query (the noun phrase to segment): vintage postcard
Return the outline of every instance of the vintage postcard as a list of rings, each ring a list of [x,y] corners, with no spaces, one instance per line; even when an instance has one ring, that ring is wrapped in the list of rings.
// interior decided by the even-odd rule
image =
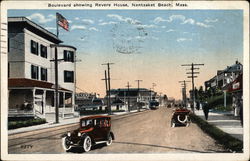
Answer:
[[[249,160],[249,4],[245,1],[1,1],[1,116],[1,160],[188,160]]]

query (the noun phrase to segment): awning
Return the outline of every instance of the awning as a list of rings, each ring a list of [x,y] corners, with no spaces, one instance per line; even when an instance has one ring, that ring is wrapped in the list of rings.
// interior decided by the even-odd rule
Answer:
[[[8,86],[9,88],[22,87],[30,87],[28,88],[33,87],[42,88],[51,89],[55,89],[54,86],[56,86],[52,83],[47,82],[43,81],[34,80],[23,78],[9,78],[8,81]],[[60,90],[72,92],[72,91],[59,87],[58,90]]]
[[[243,83],[242,79],[243,75],[244,74],[240,74],[235,80],[224,87],[223,86],[223,90],[226,90],[228,92],[233,92],[231,93],[235,92],[242,91]]]

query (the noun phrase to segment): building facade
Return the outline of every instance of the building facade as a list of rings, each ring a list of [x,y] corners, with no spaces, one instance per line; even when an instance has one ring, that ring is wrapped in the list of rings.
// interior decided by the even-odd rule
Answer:
[[[55,46],[57,47],[58,53],[58,77],[59,91],[58,95],[59,109],[59,116],[64,117],[73,115],[74,111],[75,99],[75,66],[76,48],[68,45],[61,45],[62,41],[57,36],[24,17],[8,17],[8,77],[9,99],[9,117],[18,117],[27,116],[45,118],[50,115],[53,117],[55,112],[55,65],[54,61],[55,57]]]

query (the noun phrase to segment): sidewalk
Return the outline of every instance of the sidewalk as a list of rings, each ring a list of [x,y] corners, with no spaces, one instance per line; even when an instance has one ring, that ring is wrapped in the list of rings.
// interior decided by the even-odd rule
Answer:
[[[43,129],[56,127],[66,125],[77,123],[79,122],[79,118],[81,117],[75,117],[73,118],[64,118],[66,119],[59,118],[59,123],[54,123],[54,121],[51,121],[45,124],[38,125],[26,127],[16,129],[8,130],[8,135],[11,135],[19,133],[27,132],[37,130]],[[124,112],[114,112],[111,116],[111,117],[113,116],[120,115],[124,115],[133,113],[137,113],[139,111],[135,110],[132,110],[134,111],[130,111],[130,113],[126,111]],[[141,113],[142,112],[148,109],[141,109]],[[99,114],[102,115],[108,115],[106,114]],[[80,116],[83,117],[85,116]]]
[[[243,129],[241,125],[240,120],[239,118],[234,116],[232,113],[228,112],[222,112],[210,111],[209,113],[207,122],[213,125],[214,125],[223,131],[240,140],[243,141]],[[202,109],[198,110],[195,110],[195,114],[200,117],[204,120],[205,120],[205,117]]]

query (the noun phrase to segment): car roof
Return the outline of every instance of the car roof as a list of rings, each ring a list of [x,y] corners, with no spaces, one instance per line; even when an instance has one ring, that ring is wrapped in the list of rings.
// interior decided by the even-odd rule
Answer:
[[[81,120],[90,119],[103,118],[109,118],[109,119],[112,117],[108,116],[99,115],[95,115],[93,116],[86,116],[79,119]]]

